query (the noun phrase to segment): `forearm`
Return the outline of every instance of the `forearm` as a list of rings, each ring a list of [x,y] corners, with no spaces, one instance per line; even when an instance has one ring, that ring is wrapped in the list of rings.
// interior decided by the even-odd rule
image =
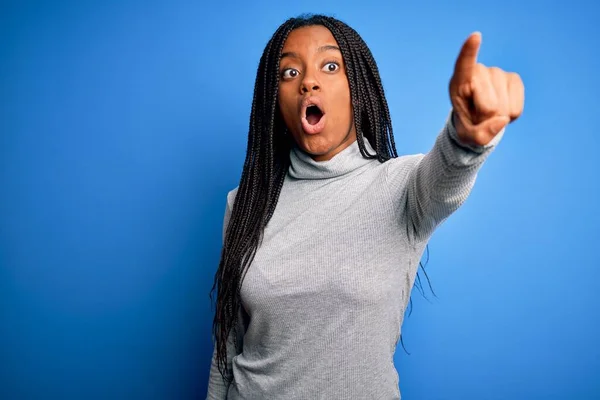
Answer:
[[[229,381],[224,380],[218,368],[217,364],[216,353],[216,349],[214,350],[212,358],[209,378],[207,396],[207,400],[223,400],[227,399],[227,395],[229,386],[230,385]],[[231,374],[227,376],[231,379]]]
[[[419,159],[406,174],[404,199],[399,206],[401,214],[408,227],[408,235],[411,241],[418,242],[426,239],[432,234],[433,230],[464,203],[472,189],[479,169],[491,151],[501,139],[504,132],[500,132],[487,146],[466,145],[459,140],[451,115],[438,137],[431,151]]]

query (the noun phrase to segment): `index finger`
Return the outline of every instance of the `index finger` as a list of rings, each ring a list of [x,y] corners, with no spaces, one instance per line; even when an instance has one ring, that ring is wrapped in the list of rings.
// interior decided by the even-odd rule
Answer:
[[[470,77],[477,63],[477,58],[481,42],[481,33],[477,32],[473,32],[464,43],[459,54],[455,64],[455,74],[456,74],[462,77]]]

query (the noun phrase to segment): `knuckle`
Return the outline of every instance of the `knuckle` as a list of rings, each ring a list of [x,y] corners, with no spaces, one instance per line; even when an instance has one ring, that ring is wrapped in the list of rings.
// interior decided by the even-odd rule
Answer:
[[[477,145],[482,145],[486,144],[487,140],[485,140],[489,137],[490,131],[489,133],[487,129],[479,129],[474,138],[474,142],[475,141]]]
[[[520,74],[519,74],[515,72],[511,72],[507,74],[510,81],[520,85],[522,85],[522,80]]]
[[[457,94],[462,97],[467,97],[470,95],[471,91],[471,84],[469,83],[464,83],[457,86]]]

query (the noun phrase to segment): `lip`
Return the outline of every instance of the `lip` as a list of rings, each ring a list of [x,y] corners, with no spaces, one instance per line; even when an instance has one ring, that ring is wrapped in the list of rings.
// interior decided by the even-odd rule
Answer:
[[[322,102],[319,97],[315,96],[310,96],[302,100],[301,107],[301,122],[303,130],[306,134],[313,135],[322,132],[325,126],[326,118],[326,114],[323,110]],[[317,106],[323,114],[321,118],[317,124],[312,125],[307,121],[306,116],[306,112],[307,108],[312,105]]]

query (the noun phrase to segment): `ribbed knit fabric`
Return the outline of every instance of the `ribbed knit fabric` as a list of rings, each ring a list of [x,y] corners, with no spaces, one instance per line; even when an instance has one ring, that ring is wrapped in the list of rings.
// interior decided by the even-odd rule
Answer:
[[[303,399],[386,399],[400,399],[399,379],[393,360],[406,307],[423,251],[434,229],[466,200],[474,183],[478,169],[505,132],[500,133],[488,146],[475,148],[460,145],[450,117],[430,153],[399,157],[384,163],[363,158],[356,142],[327,162],[316,162],[296,148],[291,151],[291,164],[275,212],[264,233],[264,240],[245,278],[241,292],[244,309],[241,313],[239,347],[229,346],[234,379],[232,384],[225,386],[213,360],[207,399]],[[236,193],[229,192],[225,218],[226,227]]]

